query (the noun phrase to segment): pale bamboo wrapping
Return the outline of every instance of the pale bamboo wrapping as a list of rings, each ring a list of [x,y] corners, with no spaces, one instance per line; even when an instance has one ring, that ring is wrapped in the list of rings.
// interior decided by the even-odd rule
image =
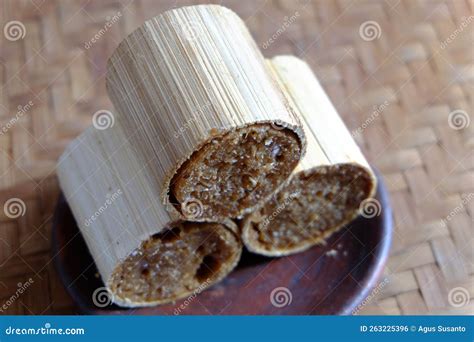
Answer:
[[[72,211],[81,232],[93,257],[102,279],[110,293],[109,280],[116,267],[149,237],[172,224],[170,215],[165,209],[159,198],[161,187],[151,173],[148,167],[140,163],[134,150],[129,143],[120,126],[116,126],[102,130],[91,127],[70,143],[58,161],[57,172],[61,188]],[[118,304],[124,306],[136,306],[153,305],[157,303],[135,303],[122,300],[112,295],[112,299]],[[236,227],[229,219],[225,225],[236,233]],[[86,222],[97,212],[101,213],[88,226]],[[233,268],[236,264],[227,266]]]
[[[284,88],[290,103],[297,111],[306,134],[307,152],[295,169],[294,173],[324,165],[331,165],[343,163],[353,163],[367,168],[372,175],[373,173],[366,159],[326,93],[307,63],[297,57],[284,55],[275,57],[268,61],[268,65],[276,75],[278,80]]]
[[[179,211],[170,204],[168,195],[171,178],[179,167],[198,149],[212,138],[234,129],[247,126],[254,123],[275,123],[290,128],[299,136],[303,155],[305,146],[303,131],[297,118],[266,68],[264,59],[242,20],[230,10],[217,5],[200,5],[172,10],[147,21],[120,44],[109,60],[106,83],[109,95],[117,111],[117,120],[121,122],[143,162],[152,164],[155,181],[163,183],[162,201],[174,217],[180,217]]]
[[[266,62],[268,66],[280,86],[283,90],[291,106],[296,110],[306,134],[307,152],[293,172],[292,177],[306,171],[317,171],[318,167],[342,164],[353,164],[365,169],[370,177],[372,186],[368,198],[372,197],[375,193],[377,181],[374,173],[327,95],[309,66],[302,60],[293,56],[277,56]],[[259,247],[250,236],[252,215],[248,215],[241,223],[242,227],[242,239],[247,248],[254,252],[270,256],[277,256],[290,254],[307,249],[313,243],[307,243],[291,250],[281,250],[267,251]],[[357,216],[357,211],[351,218],[334,227],[329,227],[326,236],[328,236]]]

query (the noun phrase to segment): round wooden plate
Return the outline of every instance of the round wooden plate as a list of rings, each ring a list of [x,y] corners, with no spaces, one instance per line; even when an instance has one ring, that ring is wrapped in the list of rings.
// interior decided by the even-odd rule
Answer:
[[[386,188],[380,178],[376,198],[381,205],[380,215],[370,218],[360,217],[330,238],[325,246],[316,246],[305,252],[286,257],[270,258],[255,255],[245,251],[237,268],[223,281],[199,294],[168,305],[134,309],[127,309],[114,305],[107,305],[109,301],[93,301],[94,291],[103,286],[92,258],[82,237],[67,203],[61,194],[56,208],[53,226],[53,249],[55,265],[66,288],[83,313],[92,314],[151,314],[155,315],[192,314],[206,315],[210,314],[239,315],[276,315],[351,314],[377,284],[387,258],[391,241],[392,227],[392,215]]]

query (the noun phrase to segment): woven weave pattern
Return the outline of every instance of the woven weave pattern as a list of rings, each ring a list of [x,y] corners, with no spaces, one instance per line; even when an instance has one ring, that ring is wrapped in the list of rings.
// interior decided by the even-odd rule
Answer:
[[[298,0],[256,1],[222,1],[240,15],[246,22],[265,55],[294,54],[310,64],[370,162],[380,170],[390,191],[395,221],[394,241],[384,278],[359,310],[359,314],[474,314],[474,251],[473,247],[474,185],[474,125],[472,121],[474,89],[474,27],[473,4],[470,0],[439,1],[427,0],[359,1],[355,0],[313,1]],[[100,110],[113,110],[105,92],[104,75],[107,58],[122,39],[145,20],[175,6],[187,5],[191,2],[142,0],[132,1],[52,1],[37,0],[25,1],[3,0],[1,4],[0,77],[0,204],[4,210],[0,210],[0,314],[34,314],[73,313],[77,311],[59,280],[53,265],[55,257],[50,253],[52,216],[59,190],[54,170],[57,159],[67,143],[91,123],[93,114]]]

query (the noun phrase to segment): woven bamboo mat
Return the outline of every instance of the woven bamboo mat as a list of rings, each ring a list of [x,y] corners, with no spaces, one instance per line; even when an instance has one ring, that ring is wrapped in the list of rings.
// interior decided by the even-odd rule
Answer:
[[[390,190],[396,225],[393,245],[385,277],[366,301],[358,314],[462,314],[474,312],[474,253],[473,249],[474,183],[474,127],[472,123],[474,88],[474,28],[473,3],[467,0],[438,1],[430,0],[361,1],[347,0],[306,1],[302,0],[254,1],[222,1],[244,18],[266,55],[295,54],[309,62],[372,164],[380,169]],[[0,305],[8,304],[2,313],[23,314],[72,313],[76,310],[54,271],[50,248],[51,218],[59,190],[54,170],[56,160],[68,142],[90,124],[92,115],[98,110],[111,108],[104,89],[104,74],[107,57],[122,38],[146,19],[184,2],[141,0],[136,1],[96,0],[87,1],[3,0],[0,13],[3,32],[0,41],[0,205],[19,203],[19,213],[0,210]]]

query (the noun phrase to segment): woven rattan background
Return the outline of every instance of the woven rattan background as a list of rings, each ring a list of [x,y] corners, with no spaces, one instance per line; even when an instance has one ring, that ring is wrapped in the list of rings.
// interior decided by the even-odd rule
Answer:
[[[366,302],[360,314],[474,313],[474,279],[473,247],[474,185],[474,127],[472,120],[474,89],[474,29],[473,2],[466,0],[439,1],[429,0],[358,1],[350,0],[293,1],[289,0],[267,1],[236,0],[222,2],[244,18],[266,56],[289,53],[302,57],[311,64],[347,124],[373,164],[381,170],[390,189],[396,224],[393,247],[387,267],[387,277]],[[3,313],[22,314],[73,313],[76,309],[58,279],[52,263],[50,248],[51,218],[59,190],[54,171],[55,161],[67,143],[90,124],[93,113],[101,109],[112,109],[104,89],[104,73],[107,58],[121,39],[146,19],[185,2],[140,0],[134,1],[96,0],[87,1],[5,0],[1,2],[0,73],[0,206],[15,197],[25,203],[26,211],[16,219],[0,210],[0,305],[8,304]],[[32,278],[33,282],[17,299],[15,293]]]

